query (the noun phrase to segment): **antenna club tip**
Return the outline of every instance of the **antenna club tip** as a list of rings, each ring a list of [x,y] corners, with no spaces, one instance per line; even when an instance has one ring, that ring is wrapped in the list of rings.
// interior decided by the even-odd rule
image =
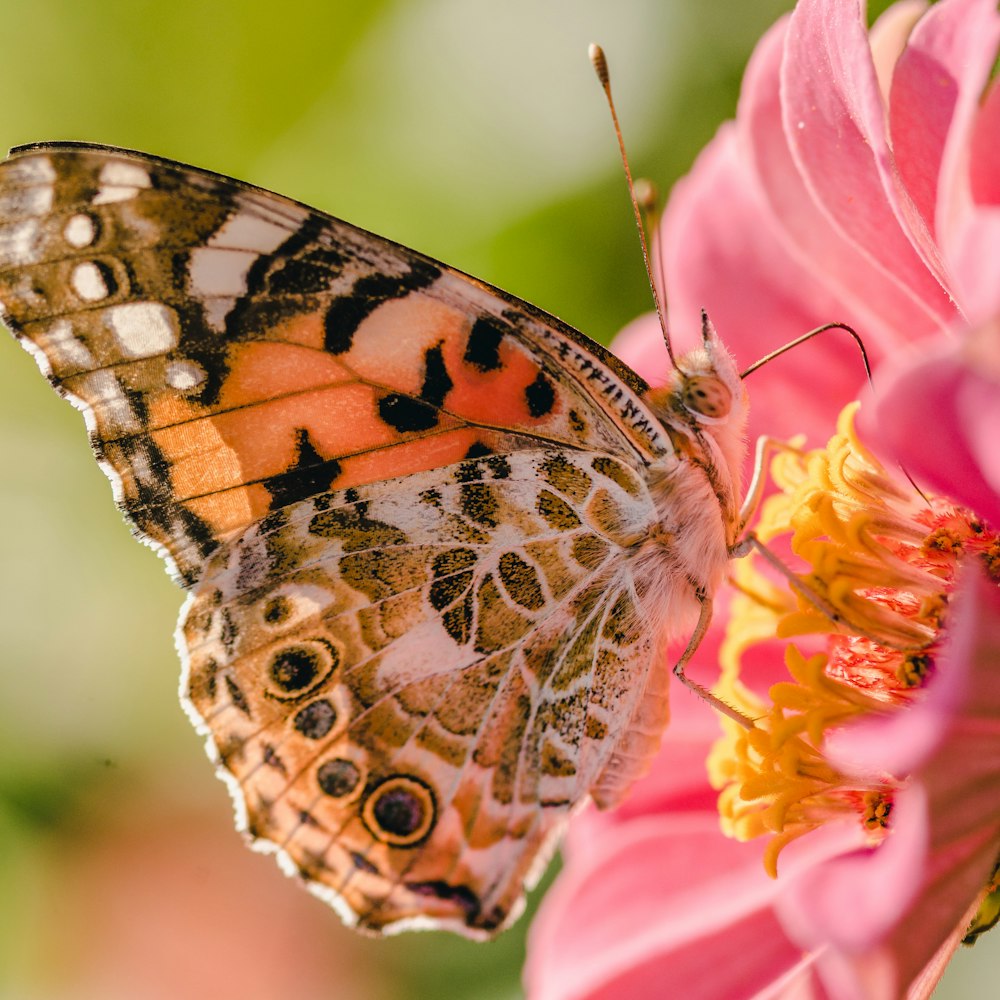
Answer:
[[[601,83],[605,88],[609,86],[609,73],[606,58],[603,49],[597,43],[590,43],[588,50],[588,54],[597,75]]]

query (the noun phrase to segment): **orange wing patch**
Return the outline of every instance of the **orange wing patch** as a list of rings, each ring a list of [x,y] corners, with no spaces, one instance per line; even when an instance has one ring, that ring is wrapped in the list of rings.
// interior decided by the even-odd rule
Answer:
[[[193,583],[214,547],[275,509],[327,490],[348,488],[488,454],[555,446],[656,454],[656,422],[638,396],[645,385],[578,334],[489,288],[415,253],[282,198],[212,174],[148,157],[91,147],[60,146],[18,151],[0,167],[5,200],[0,209],[0,295],[7,322],[31,348],[54,383],[86,412],[94,447],[115,485],[119,503],[139,533],[170,556],[185,584]]]

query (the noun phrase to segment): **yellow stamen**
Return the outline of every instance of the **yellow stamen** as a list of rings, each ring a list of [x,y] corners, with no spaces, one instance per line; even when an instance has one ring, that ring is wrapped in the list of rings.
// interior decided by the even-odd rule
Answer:
[[[782,453],[772,464],[770,476],[779,490],[764,503],[756,535],[765,542],[789,546],[792,560],[805,564],[800,577],[808,592],[831,604],[841,619],[840,626],[752,556],[735,565],[735,594],[721,654],[722,678],[714,693],[757,722],[749,731],[723,718],[724,734],[709,758],[710,778],[720,791],[719,806],[724,831],[740,840],[770,834],[764,865],[775,876],[778,854],[786,844],[833,818],[854,817],[874,844],[890,831],[893,800],[907,775],[869,774],[863,780],[841,773],[823,754],[829,732],[866,716],[897,711],[915,698],[931,671],[960,558],[973,554],[1000,570],[1000,540],[967,512],[898,485],[858,439],[854,427],[855,403],[842,412],[836,434],[824,450]],[[746,655],[756,647],[794,637],[799,641],[782,643],[789,680],[773,684],[765,697],[754,691],[741,672]]]

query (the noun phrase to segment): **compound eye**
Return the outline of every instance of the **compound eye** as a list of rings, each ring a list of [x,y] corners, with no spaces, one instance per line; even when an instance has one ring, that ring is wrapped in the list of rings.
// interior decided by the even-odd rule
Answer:
[[[687,377],[682,392],[682,400],[685,407],[691,412],[712,418],[723,418],[730,412],[732,401],[730,390],[719,378],[709,375]]]

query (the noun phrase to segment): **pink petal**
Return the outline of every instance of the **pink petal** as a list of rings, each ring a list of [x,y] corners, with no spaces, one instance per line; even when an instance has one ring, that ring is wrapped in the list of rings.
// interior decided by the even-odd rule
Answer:
[[[926,83],[917,97],[920,108],[914,115],[927,114],[926,108],[942,107],[941,95],[948,91],[954,105],[950,112],[941,158],[936,213],[938,238],[950,268],[952,288],[968,322],[977,324],[996,314],[1000,304],[1000,270],[995,249],[1000,231],[1000,222],[975,204],[972,186],[972,139],[978,128],[981,95],[990,76],[1000,35],[1000,17],[992,0],[950,0],[935,7],[915,35],[914,62],[926,61],[927,65],[916,68]]]
[[[1000,205],[1000,86],[995,82],[989,89],[981,107],[971,142],[970,168],[970,183],[972,196],[977,203]]]
[[[884,101],[888,105],[893,73],[915,23],[924,15],[928,8],[927,0],[899,0],[883,12],[873,24],[869,32],[869,41],[880,92]]]
[[[796,264],[794,270],[783,267],[784,276],[797,280],[801,269],[809,278],[806,282],[796,281],[799,299],[805,303],[813,326],[832,320],[847,321],[859,331],[876,361],[882,351],[895,351],[908,335],[923,333],[937,324],[923,303],[915,299],[911,291],[886,278],[850,238],[844,235],[817,201],[793,155],[783,117],[781,69],[784,58],[787,20],[770,29],[755,49],[744,78],[737,126],[755,167],[768,219]],[[873,191],[873,198],[882,199],[880,190]]]
[[[1000,314],[1000,206],[977,206],[949,225],[947,253],[954,274],[953,285],[970,325],[986,323]]]
[[[920,314],[916,323],[893,323],[897,333],[911,338],[947,327],[955,313],[945,292],[946,278],[939,252],[916,207],[899,181],[886,131],[885,111],[867,39],[867,31],[857,3],[828,0],[800,0],[791,16],[782,68],[783,124],[792,153],[808,187],[833,228],[852,244],[859,258],[858,270],[867,266],[883,286],[910,299],[910,313]]]
[[[763,873],[759,847],[729,840],[721,835],[715,811],[698,814],[651,816],[625,824],[604,840],[603,850],[580,862],[570,861],[546,897],[531,930],[525,978],[529,996],[553,1000],[610,1000],[624,996],[637,1000],[676,996],[700,1000],[750,996],[801,965],[801,952],[782,931],[770,907],[778,886]]]
[[[650,772],[633,785],[624,801],[615,808],[603,811],[590,804],[576,816],[564,840],[564,854],[574,859],[601,849],[602,839],[610,828],[629,824],[645,816],[695,812],[716,813],[717,792],[707,784],[706,759],[712,740],[719,735],[718,722],[713,719],[709,738],[698,735],[686,738],[671,731],[663,749],[654,761]],[[677,692],[679,701],[695,700],[693,694],[686,692]]]
[[[801,876],[780,904],[783,923],[805,948],[830,942],[837,956],[820,960],[831,964],[831,975],[848,976],[852,971],[862,983],[875,976],[890,985],[894,996],[932,964],[943,947],[951,946],[954,932],[990,879],[1000,848],[1000,687],[995,670],[1000,658],[1000,590],[975,564],[961,577],[949,624],[949,642],[938,666],[938,678],[927,687],[926,700],[909,711],[916,715],[930,715],[928,724],[937,734],[937,745],[898,797],[892,813],[892,832],[880,847],[834,859]],[[897,715],[881,725],[883,747],[908,737],[905,718]],[[854,760],[865,755],[851,752],[852,733],[848,730],[840,741],[841,757]],[[857,732],[865,753],[872,752],[874,723]],[[933,704],[940,695],[949,712]],[[927,753],[926,741],[921,741],[917,754]]]
[[[961,702],[954,707],[937,751],[917,775],[927,787],[932,811],[934,849],[988,832],[994,839],[1000,836],[1000,683],[996,670],[1000,657],[1000,590],[974,562],[961,577],[948,622],[949,643],[941,657],[940,672],[953,671],[961,677],[955,686],[961,693]]]
[[[779,906],[783,922],[789,932],[807,949],[829,942],[846,951],[857,952],[876,944],[904,914],[918,888],[917,879],[926,862],[928,847],[926,812],[923,790],[918,788],[915,795],[897,804],[893,811],[894,834],[880,848],[855,850],[802,873],[797,881],[782,877],[787,888]],[[880,892],[866,893],[866,886],[879,885]]]
[[[906,1000],[927,1000],[931,997],[949,962],[960,945],[978,909],[978,901],[956,926],[954,930],[923,969],[911,982],[906,994]]]
[[[700,309],[705,308],[731,351],[746,365],[823,322],[843,317],[815,275],[791,256],[779,236],[774,219],[761,198],[732,126],[726,125],[702,153],[689,176],[677,184],[666,211],[662,229],[672,332],[681,345],[690,346],[698,334]],[[822,442],[844,402],[854,397],[864,378],[856,350],[845,334],[833,332],[822,336],[750,376],[750,437],[765,433],[783,436],[804,432]]]
[[[1000,327],[993,325],[979,328],[958,345],[943,340],[935,341],[918,360],[876,371],[876,406],[862,409],[860,427],[866,438],[880,445],[925,486],[973,510],[995,527],[1000,525],[1000,448],[997,437],[1000,426]]]
[[[893,147],[900,174],[926,225],[934,232],[941,218],[936,218],[939,176],[944,169],[942,182],[947,192],[956,181],[956,172],[967,173],[969,136],[978,111],[979,99],[994,63],[1000,23],[993,0],[945,0],[934,5],[914,30],[896,68],[891,90],[890,127]],[[942,199],[948,203],[954,194]]]
[[[982,512],[984,517],[993,525],[1000,524],[1000,450],[997,439],[997,431],[1000,426],[1000,379],[988,376],[983,369],[973,369],[970,364],[963,373],[964,377],[957,400],[958,417],[967,434],[967,444],[985,484],[969,501],[969,505]]]

